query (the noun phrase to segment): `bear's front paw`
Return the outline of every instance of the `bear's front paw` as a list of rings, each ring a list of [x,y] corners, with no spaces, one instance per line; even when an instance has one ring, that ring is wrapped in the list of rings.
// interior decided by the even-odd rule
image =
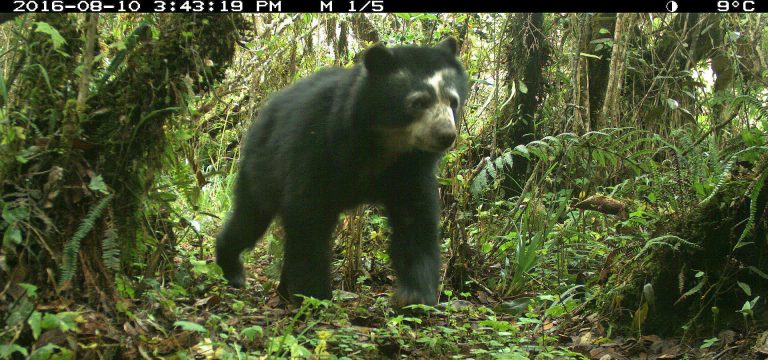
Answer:
[[[437,302],[437,296],[436,291],[432,291],[425,289],[412,289],[400,287],[392,298],[392,305],[396,308],[401,308],[409,305],[420,304],[434,306]]]
[[[303,296],[311,297],[322,300],[328,300],[332,299],[332,292],[330,286],[320,287],[302,288],[298,289],[291,285],[297,282],[290,282],[290,286],[288,281],[283,279],[278,285],[277,292],[280,298],[285,302],[297,305],[303,304]],[[296,296],[299,294],[302,296]]]
[[[239,273],[237,273],[230,276],[225,276],[226,280],[227,279],[230,286],[236,288],[244,288],[245,286],[245,276],[242,271]]]
[[[245,288],[245,277],[244,270],[242,264],[238,262],[239,263],[233,264],[223,264],[219,263],[219,265],[222,269],[224,278],[226,279],[231,287],[238,288]]]

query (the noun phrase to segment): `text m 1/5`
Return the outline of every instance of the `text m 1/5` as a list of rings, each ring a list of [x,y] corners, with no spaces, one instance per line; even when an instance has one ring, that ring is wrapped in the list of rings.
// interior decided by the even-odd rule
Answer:
[[[384,12],[384,0],[371,0],[373,1],[358,2],[359,7],[356,7],[356,1],[349,1],[350,6],[349,9],[350,12],[363,12],[367,11],[374,12]]]

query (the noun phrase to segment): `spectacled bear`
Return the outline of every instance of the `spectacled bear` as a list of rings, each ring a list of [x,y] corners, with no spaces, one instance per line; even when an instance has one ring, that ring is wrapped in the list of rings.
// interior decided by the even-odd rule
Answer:
[[[244,287],[245,277],[240,255],[242,251],[252,247],[263,234],[275,216],[280,216],[285,231],[284,260],[278,292],[285,299],[296,300],[292,295],[299,294],[324,299],[330,299],[331,236],[341,211],[363,203],[383,204],[392,229],[389,254],[399,282],[393,302],[397,307],[412,304],[436,304],[441,267],[439,245],[439,205],[436,168],[443,152],[453,144],[457,135],[456,123],[468,90],[467,74],[457,58],[457,41],[450,38],[433,47],[404,46],[388,48],[379,44],[365,51],[362,63],[348,69],[326,69],[298,82],[274,95],[262,109],[243,141],[239,173],[235,184],[233,209],[216,242],[216,260],[231,286]]]

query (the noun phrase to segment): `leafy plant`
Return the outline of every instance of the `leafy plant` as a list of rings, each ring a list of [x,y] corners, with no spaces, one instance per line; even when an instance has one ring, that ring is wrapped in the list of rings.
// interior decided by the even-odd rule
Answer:
[[[103,198],[91,208],[70,240],[66,244],[64,248],[62,262],[60,269],[59,283],[61,284],[72,279],[77,266],[77,255],[80,249],[81,240],[87,235],[94,226],[98,218],[101,216],[107,205],[112,198],[112,193]]]

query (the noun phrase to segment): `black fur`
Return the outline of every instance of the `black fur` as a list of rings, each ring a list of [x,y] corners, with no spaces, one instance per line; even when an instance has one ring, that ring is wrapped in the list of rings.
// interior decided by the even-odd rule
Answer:
[[[388,48],[378,45],[368,50],[362,64],[349,69],[330,69],[321,71],[277,93],[261,110],[244,141],[232,212],[216,241],[216,258],[231,286],[242,287],[245,281],[240,253],[256,243],[276,215],[280,215],[286,233],[283,269],[278,290],[281,296],[290,299],[292,294],[302,294],[326,299],[331,297],[330,271],[331,255],[331,236],[340,212],[364,202],[384,205],[392,230],[390,256],[400,284],[394,301],[399,305],[418,303],[433,304],[437,302],[440,266],[438,235],[439,205],[435,173],[442,151],[429,151],[398,144],[393,138],[416,119],[413,111],[406,108],[405,97],[412,91],[425,88],[422,80],[442,69],[454,69],[456,74],[448,79],[461,100],[453,109],[455,120],[467,91],[467,76],[455,56],[456,40],[449,39],[435,47],[406,47]]]

